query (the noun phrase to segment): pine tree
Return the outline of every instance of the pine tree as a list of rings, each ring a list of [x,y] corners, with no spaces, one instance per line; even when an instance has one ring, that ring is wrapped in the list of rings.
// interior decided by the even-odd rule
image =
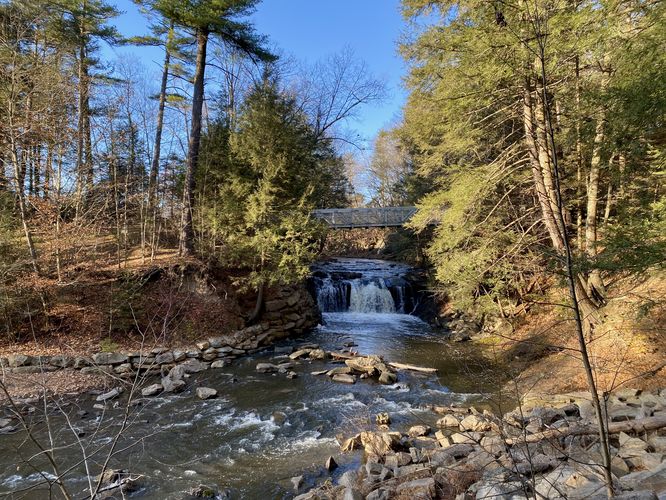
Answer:
[[[263,47],[264,39],[256,34],[251,24],[238,20],[250,13],[259,0],[155,0],[155,8],[167,18],[173,20],[177,25],[194,31],[197,46],[193,85],[191,121],[191,129],[188,148],[186,177],[184,186],[180,244],[180,255],[191,255],[194,250],[194,233],[192,221],[192,214],[202,128],[202,114],[204,98],[204,83],[208,41],[211,35],[218,36],[222,42],[238,48],[250,56],[266,62],[274,57]]]

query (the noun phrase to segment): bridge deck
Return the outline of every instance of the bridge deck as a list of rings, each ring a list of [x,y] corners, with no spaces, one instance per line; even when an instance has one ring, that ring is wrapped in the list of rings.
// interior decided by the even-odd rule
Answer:
[[[404,225],[413,216],[416,211],[416,207],[386,207],[384,208],[358,208],[336,209],[319,209],[312,212],[314,217],[324,220],[332,229],[346,229],[366,227],[395,227]]]

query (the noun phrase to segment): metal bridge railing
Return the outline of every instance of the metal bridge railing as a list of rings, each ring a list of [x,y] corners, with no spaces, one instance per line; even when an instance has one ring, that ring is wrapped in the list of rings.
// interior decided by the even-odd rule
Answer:
[[[407,207],[362,208],[332,209],[319,209],[312,212],[313,216],[326,222],[332,228],[337,229],[341,229],[363,227],[392,227],[401,226],[410,220],[416,211],[416,207]]]

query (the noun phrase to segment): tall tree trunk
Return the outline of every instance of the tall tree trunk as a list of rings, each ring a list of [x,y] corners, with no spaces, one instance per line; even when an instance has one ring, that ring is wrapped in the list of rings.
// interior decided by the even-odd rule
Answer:
[[[578,55],[575,56],[575,99],[576,109],[575,129],[576,143],[576,230],[578,249],[583,253],[585,245],[583,235],[583,209],[582,205],[583,191],[583,155],[581,131],[581,123],[582,119],[581,112],[580,65],[580,60]]]
[[[161,143],[163,127],[163,121],[166,102],[166,97],[171,53],[170,48],[173,39],[174,25],[171,21],[169,28],[167,39],[165,46],[165,56],[162,75],[159,99],[155,137],[154,148],[149,178],[149,210],[152,214],[156,204],[155,200],[156,198],[157,182],[161,149]]]
[[[201,136],[203,103],[204,99],[204,83],[207,45],[209,33],[208,28],[198,28],[197,33],[197,53],[195,70],[191,122],[191,131],[189,141],[186,172],[183,196],[180,242],[180,255],[185,256],[192,255],[194,251],[193,211],[193,202]]]
[[[585,232],[585,249],[587,257],[592,261],[597,258],[597,242],[598,196],[601,164],[602,160],[601,154],[601,150],[605,134],[605,124],[604,117],[602,114],[597,121],[593,146],[593,151],[588,179]],[[593,269],[589,274],[587,282],[588,288],[588,294],[593,297],[597,302],[603,303],[605,294],[605,288],[598,269]]]

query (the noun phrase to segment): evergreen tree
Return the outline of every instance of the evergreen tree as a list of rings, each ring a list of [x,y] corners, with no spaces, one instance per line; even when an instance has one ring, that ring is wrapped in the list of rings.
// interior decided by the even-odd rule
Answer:
[[[180,255],[191,255],[194,250],[194,234],[192,221],[193,199],[199,159],[202,125],[202,114],[204,98],[204,83],[208,41],[211,34],[218,36],[222,42],[238,48],[250,56],[265,61],[271,60],[273,56],[263,47],[263,39],[256,34],[251,24],[238,19],[249,14],[258,2],[257,0],[156,0],[154,5],[157,10],[180,26],[194,31],[197,46],[193,85],[191,123],[187,160],[187,166],[183,197],[183,203],[180,242]]]

